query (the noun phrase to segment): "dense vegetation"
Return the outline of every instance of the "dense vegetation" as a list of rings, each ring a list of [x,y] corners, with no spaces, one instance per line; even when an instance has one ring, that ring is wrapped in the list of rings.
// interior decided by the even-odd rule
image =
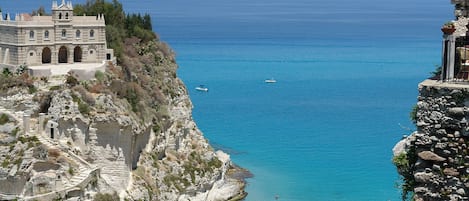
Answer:
[[[34,83],[34,79],[27,73],[27,67],[25,66],[21,66],[15,71],[17,72],[13,72],[8,68],[4,68],[1,70],[0,77],[0,94],[4,92],[13,87],[21,87],[28,88],[29,93],[33,93],[37,90],[36,89],[33,83]]]
[[[108,2],[104,0],[88,0],[84,5],[80,4],[74,5],[74,15],[95,15],[104,14],[106,21],[106,36],[109,48],[114,49],[115,53],[119,61],[120,61],[124,45],[123,43],[125,38],[137,37],[144,43],[157,39],[156,35],[152,30],[151,16],[148,14],[143,15],[139,14],[125,14],[122,4],[115,0]]]
[[[165,124],[160,121],[167,116],[167,109],[168,99],[177,96],[178,86],[175,82],[177,65],[176,65],[173,52],[166,43],[161,42],[157,36],[152,30],[151,18],[149,14],[125,14],[122,4],[115,0],[108,2],[104,0],[90,0],[82,5],[78,4],[74,6],[74,15],[95,15],[104,14],[106,21],[106,35],[108,46],[113,49],[118,60],[118,66],[110,64],[105,72],[97,72],[93,81],[82,82],[72,79],[66,79],[69,86],[77,92],[83,101],[78,101],[84,107],[81,107],[85,114],[92,112],[94,108],[89,108],[85,105],[93,106],[94,102],[87,93],[103,93],[112,94],[120,99],[125,99],[129,104],[129,110],[141,117],[145,121],[152,121],[156,127],[160,128]]]

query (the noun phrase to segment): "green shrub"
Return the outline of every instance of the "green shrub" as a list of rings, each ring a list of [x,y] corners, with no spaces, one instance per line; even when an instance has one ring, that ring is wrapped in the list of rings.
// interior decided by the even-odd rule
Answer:
[[[14,127],[16,128],[12,131],[11,135],[13,136],[17,136],[17,135],[20,130],[18,127]]]
[[[133,112],[137,112],[138,111],[137,104],[139,100],[138,96],[136,92],[136,90],[132,89],[128,89],[127,91],[127,95],[125,97],[130,105],[131,105],[132,109]]]
[[[72,93],[71,95],[73,102],[77,103],[81,102],[81,100],[76,94]]]
[[[57,86],[52,86],[48,89],[51,91],[59,90],[60,88],[60,86],[56,85]]]
[[[19,141],[24,144],[24,143],[35,142],[39,142],[38,138],[36,136],[28,137],[20,136],[19,138],[18,136],[18,141]]]
[[[21,74],[25,73],[29,71],[29,67],[28,69],[27,65],[20,65],[16,70],[16,74],[19,75],[23,75]]]
[[[74,173],[75,173],[73,168],[71,167],[69,167],[68,172],[70,175],[74,175]]]
[[[222,162],[217,158],[216,157],[212,158],[208,163],[208,166],[211,167],[220,168],[222,166]]]
[[[31,86],[28,86],[28,91],[31,95],[32,94],[37,92],[37,88],[33,85],[29,85]]]
[[[89,114],[90,110],[90,108],[88,104],[80,101],[78,104],[78,108],[80,112],[80,113],[85,114]]]
[[[105,74],[104,73],[100,71],[96,71],[95,73],[95,77],[99,82],[103,82],[105,79]]]
[[[7,168],[10,163],[9,159],[4,159],[6,160],[3,160],[1,165],[3,168]]]
[[[3,113],[0,115],[0,125],[3,125],[9,122],[9,118],[8,115],[7,115]]]
[[[40,80],[44,82],[44,83],[48,83],[49,79],[48,77],[44,76],[42,76],[41,78],[40,76]]]
[[[12,74],[9,68],[3,68],[2,73],[5,77],[8,77],[12,75]]]
[[[66,84],[67,84],[72,87],[76,86],[76,85],[80,84],[77,78],[73,75],[69,75],[71,74],[67,75],[66,80]]]
[[[414,179],[415,164],[417,160],[417,155],[414,148],[412,148],[406,151],[408,152],[403,152],[398,155],[393,157],[392,161],[393,163],[397,168],[398,172],[401,176],[400,177],[402,181],[399,186],[402,192],[402,200],[407,200],[412,199],[414,191],[416,184],[415,177]]]
[[[22,162],[23,161],[22,157],[19,157],[13,162],[14,164],[19,166]]]
[[[402,153],[398,155],[393,157],[393,161],[392,159],[393,164],[399,168],[408,168],[409,166],[409,161],[407,157],[407,154],[404,152],[402,152]]]

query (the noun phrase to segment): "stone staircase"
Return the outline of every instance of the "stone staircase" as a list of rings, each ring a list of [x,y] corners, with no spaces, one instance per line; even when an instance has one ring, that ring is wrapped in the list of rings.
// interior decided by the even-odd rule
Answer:
[[[37,133],[35,136],[38,138],[39,142],[46,146],[49,149],[54,148],[60,150],[61,155],[66,158],[70,163],[78,165],[78,169],[74,169],[74,174],[69,180],[63,179],[63,183],[61,188],[57,188],[54,192],[28,197],[24,197],[25,200],[41,200],[47,199],[51,196],[55,196],[56,193],[64,195],[69,191],[77,188],[81,189],[87,186],[90,181],[98,174],[99,168],[90,164],[83,159],[79,156],[70,151],[68,147],[64,145],[59,144],[58,142],[51,139],[46,136],[44,132],[42,133]]]
[[[125,162],[125,158],[119,158],[119,159],[115,161],[110,164],[102,164],[101,171],[101,176],[106,182],[108,184],[114,188],[117,189],[126,189],[130,178],[130,172]]]
[[[73,163],[78,164],[78,170],[76,170],[74,174],[70,180],[68,181],[65,180],[64,184],[64,188],[66,189],[77,186],[90,177],[90,173],[96,170],[97,168],[88,163],[83,159],[67,150],[63,150],[65,149],[61,147],[59,147],[58,143],[49,139],[43,135],[39,134],[41,135],[36,135],[41,143],[45,145],[46,147],[51,148],[56,148],[62,150],[61,154]]]
[[[83,166],[79,166],[79,168],[78,172],[73,175],[73,177],[67,182],[63,184],[65,184],[64,187],[66,189],[74,187],[79,185],[88,178],[93,169],[88,168]]]

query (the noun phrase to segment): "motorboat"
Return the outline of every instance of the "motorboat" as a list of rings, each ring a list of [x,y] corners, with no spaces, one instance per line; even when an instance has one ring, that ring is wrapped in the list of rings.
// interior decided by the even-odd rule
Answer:
[[[274,79],[272,78],[271,79],[267,79],[266,78],[265,83],[274,83],[278,82]]]
[[[208,88],[203,85],[200,85],[194,89],[198,90],[196,91],[208,92]]]

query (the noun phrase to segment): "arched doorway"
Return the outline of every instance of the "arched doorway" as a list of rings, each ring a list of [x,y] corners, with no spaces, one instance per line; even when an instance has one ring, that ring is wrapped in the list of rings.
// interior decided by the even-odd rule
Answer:
[[[74,49],[74,62],[81,62],[82,60],[82,51],[80,47],[78,46],[77,45]]]
[[[42,52],[42,62],[43,64],[50,63],[51,63],[51,52],[50,48],[46,47],[45,47]]]
[[[59,55],[58,59],[59,63],[68,63],[68,51],[66,47],[64,46],[62,46],[59,50]]]

